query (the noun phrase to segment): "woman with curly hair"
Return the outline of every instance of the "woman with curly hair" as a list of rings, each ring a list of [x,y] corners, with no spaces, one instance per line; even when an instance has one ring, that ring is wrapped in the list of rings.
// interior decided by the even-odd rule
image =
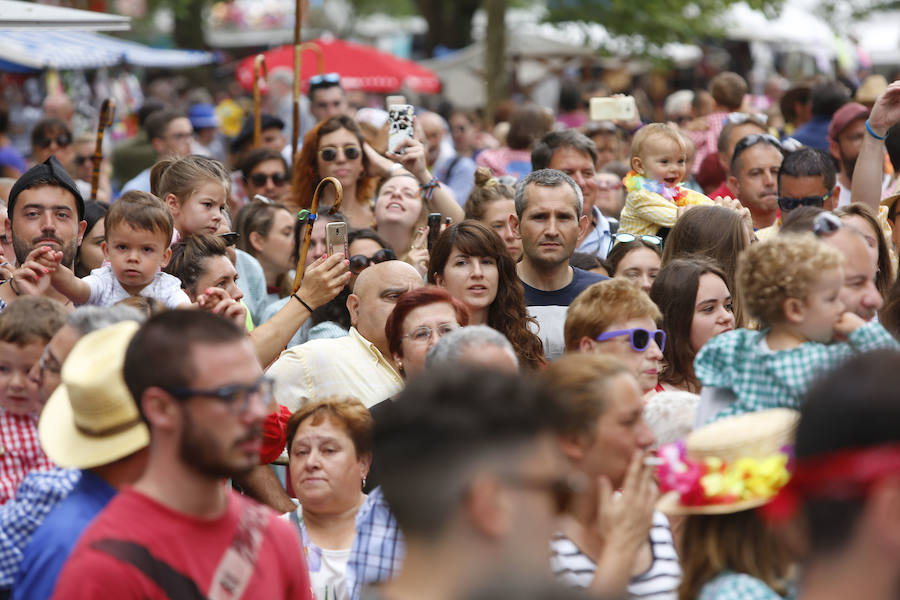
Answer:
[[[512,344],[521,364],[533,369],[542,367],[545,363],[541,341],[528,327],[534,319],[528,316],[524,301],[524,291],[516,272],[515,263],[498,235],[492,230],[476,221],[467,220],[448,227],[434,244],[428,276],[429,281],[445,288],[453,296],[459,299],[470,312],[470,324],[485,324],[503,333]]]

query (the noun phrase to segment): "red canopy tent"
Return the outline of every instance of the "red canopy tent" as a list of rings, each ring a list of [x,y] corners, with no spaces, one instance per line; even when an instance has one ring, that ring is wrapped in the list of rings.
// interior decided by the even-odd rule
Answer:
[[[405,87],[419,93],[438,93],[441,89],[441,83],[436,74],[412,61],[400,58],[368,46],[331,38],[321,38],[311,41],[321,47],[324,55],[324,73],[340,73],[342,86],[346,89],[386,93],[398,91]],[[293,68],[294,49],[292,45],[286,45],[264,52],[268,71],[281,66]],[[253,86],[253,67],[254,55],[241,60],[236,70],[237,81],[246,89],[250,90]],[[318,62],[316,53],[311,50],[303,50],[301,76],[305,88],[310,77],[318,73]]]

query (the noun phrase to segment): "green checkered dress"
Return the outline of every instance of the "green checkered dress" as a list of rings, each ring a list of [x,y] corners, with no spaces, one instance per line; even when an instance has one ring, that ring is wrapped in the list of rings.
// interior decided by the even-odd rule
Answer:
[[[725,571],[703,586],[697,600],[785,600],[782,596],[775,592],[761,580],[746,574],[737,573],[730,571]]]
[[[764,409],[781,407],[800,409],[800,400],[817,376],[834,368],[855,354],[883,348],[900,349],[900,345],[879,323],[870,322],[860,327],[850,334],[847,342],[827,344],[808,342],[792,349],[774,352],[768,351],[760,344],[767,332],[740,329],[724,333],[709,340],[695,358],[695,373],[703,386],[730,389],[738,398],[732,405],[716,414],[715,419]]]

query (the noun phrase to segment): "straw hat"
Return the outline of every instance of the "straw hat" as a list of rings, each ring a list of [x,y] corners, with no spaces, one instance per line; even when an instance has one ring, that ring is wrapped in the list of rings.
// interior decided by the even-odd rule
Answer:
[[[890,209],[897,200],[900,199],[900,193],[896,193],[881,199],[881,205],[888,207],[889,212]]]
[[[41,415],[38,428],[40,441],[45,452],[54,462],[63,467],[88,468],[104,465],[125,457],[147,446],[149,442],[149,433],[139,414],[137,406],[124,382],[122,370],[126,348],[140,326],[134,321],[124,321],[88,334],[81,338],[66,359],[61,372],[61,383],[51,396]]]
[[[723,419],[696,430],[686,437],[684,463],[673,468],[674,477],[678,477],[679,469],[686,467],[687,478],[692,473],[695,478],[705,474],[695,481],[691,491],[694,501],[685,504],[685,495],[678,491],[672,491],[664,495],[656,507],[666,514],[726,514],[751,509],[767,503],[787,480],[785,447],[793,444],[799,411],[779,408],[754,412]],[[729,479],[740,486],[753,475],[750,470],[758,469],[763,492],[748,486],[737,492],[730,488],[717,497],[704,497],[708,489],[702,486],[707,477],[718,478],[719,483]],[[668,464],[661,467],[661,483],[665,488],[666,482],[665,468],[673,466]],[[667,452],[662,448],[659,454],[666,461]]]

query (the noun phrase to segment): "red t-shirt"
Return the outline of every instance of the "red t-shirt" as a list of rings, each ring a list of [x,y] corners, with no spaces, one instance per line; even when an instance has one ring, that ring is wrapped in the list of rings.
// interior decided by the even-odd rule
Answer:
[[[202,519],[175,512],[131,488],[126,488],[118,494],[83,533],[61,573],[54,591],[53,599],[117,598],[156,599],[206,598],[215,572],[226,550],[231,545],[245,506],[251,502],[233,491],[229,493],[227,510],[223,516],[212,520]],[[252,574],[241,598],[274,600],[289,599],[312,600],[309,576],[298,537],[289,522],[279,519],[275,513],[266,509],[263,537],[252,565]]]

